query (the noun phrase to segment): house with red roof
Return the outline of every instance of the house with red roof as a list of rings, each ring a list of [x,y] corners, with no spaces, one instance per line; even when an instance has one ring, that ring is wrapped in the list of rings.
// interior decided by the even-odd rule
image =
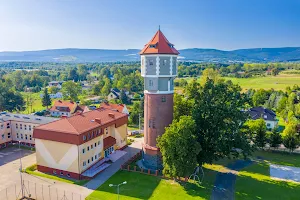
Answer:
[[[50,111],[50,115],[54,117],[63,117],[61,116],[69,117],[73,115],[73,114],[85,112],[89,111],[89,109],[88,107],[83,105],[79,105],[75,102],[71,101],[67,101],[57,100],[59,101],[55,101],[53,106],[51,107],[49,111]]]
[[[37,169],[42,172],[77,179],[89,178],[93,177],[110,165],[108,161],[111,159],[110,156],[117,155],[118,151],[126,147],[127,143],[127,126],[128,118],[126,114],[102,107],[94,110],[79,114],[66,118],[61,118],[60,120],[36,127],[33,133],[33,137],[35,140],[37,164]]]
[[[106,108],[112,110],[123,113],[129,115],[129,112],[125,104],[115,104],[107,102],[104,102],[100,104],[100,107]]]

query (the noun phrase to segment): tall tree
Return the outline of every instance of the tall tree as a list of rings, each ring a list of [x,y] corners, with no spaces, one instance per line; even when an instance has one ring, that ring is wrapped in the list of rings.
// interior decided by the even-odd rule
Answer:
[[[278,148],[282,142],[282,137],[276,126],[272,131],[270,137],[270,146],[274,148]]]
[[[78,97],[81,91],[81,87],[79,83],[76,83],[72,81],[67,81],[62,84],[62,89],[61,89],[63,96],[64,99],[68,99],[74,101],[78,101],[79,98]]]
[[[44,94],[42,99],[42,103],[43,107],[46,107],[48,109],[49,106],[51,106],[51,99],[48,93],[48,89],[46,87],[44,90]]]
[[[215,160],[226,157],[229,157],[238,153],[232,149],[238,148],[243,149],[242,153],[246,156],[251,153],[249,147],[247,138],[241,133],[241,129],[247,118],[246,114],[240,111],[245,108],[245,104],[247,101],[246,95],[241,92],[241,88],[229,81],[227,82],[221,81],[217,83],[210,79],[209,78],[202,88],[198,84],[192,83],[194,85],[187,87],[188,98],[194,102],[193,109],[191,110],[192,116],[196,123],[196,137],[201,146],[201,150],[197,156],[198,163],[201,165],[204,163],[211,163]],[[193,90],[194,94],[191,96],[192,92]]]
[[[267,93],[264,89],[258,89],[260,90],[256,91],[252,97],[253,105],[255,106],[259,106],[264,104],[267,99],[268,98]]]
[[[120,93],[120,100],[122,104],[127,104],[128,102],[128,98],[125,92],[125,90],[121,90]]]
[[[68,74],[68,80],[71,80],[77,82],[79,79],[79,77],[77,73],[77,68],[74,68],[70,69],[70,70]]]
[[[25,109],[24,104],[25,106],[25,102],[21,94],[9,88],[11,88],[11,85],[8,85],[4,83],[0,83],[0,110],[3,111],[11,111],[9,112],[16,111],[21,111]]]
[[[265,121],[262,119],[259,119],[255,120],[249,120],[247,123],[249,127],[250,131],[253,136],[254,143],[259,147],[262,148],[264,148],[267,142],[267,129]]]
[[[208,79],[214,80],[212,81],[216,83],[217,83],[220,78],[220,75],[217,70],[215,70],[212,68],[208,68],[204,70],[203,70],[201,78],[201,85],[204,85],[207,80]]]
[[[106,78],[105,78],[104,82],[104,86],[102,87],[101,92],[103,95],[108,95],[110,92],[111,88],[111,84],[110,79]]]
[[[179,120],[180,116],[185,115],[191,115],[191,114],[193,103],[191,99],[188,99],[186,98],[182,95],[175,93],[174,96],[174,104],[173,119],[178,120]]]
[[[166,127],[166,132],[162,136],[158,138],[158,146],[162,154],[164,168],[163,171],[164,174],[168,174],[173,177],[182,177],[189,176],[197,165],[197,156],[201,149],[199,142],[197,142],[196,129],[196,125],[194,121],[191,116],[181,116],[179,120],[180,121],[174,120],[170,127]]]
[[[299,139],[300,139],[299,133],[297,133],[297,130],[296,130],[298,122],[295,120],[290,122],[289,123],[286,127],[283,132],[283,143],[286,148],[289,149],[290,152],[292,152],[297,148],[299,147],[300,143]]]

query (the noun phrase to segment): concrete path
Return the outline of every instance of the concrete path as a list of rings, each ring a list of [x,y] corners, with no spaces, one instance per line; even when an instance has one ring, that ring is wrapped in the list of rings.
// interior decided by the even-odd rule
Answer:
[[[293,167],[280,165],[270,164],[270,175],[272,178],[276,178],[286,180],[291,180],[296,182],[300,182],[300,168],[298,167]]]
[[[83,186],[91,190],[95,190],[99,187],[112,176],[118,171],[120,170],[121,165],[122,165],[127,161],[134,155],[140,151],[141,150],[143,138],[135,138],[135,141],[129,146],[125,149],[123,150],[127,152],[124,156],[113,163],[106,169],[90,181],[85,185]]]
[[[233,171],[226,173],[219,172],[217,175],[212,193],[211,200],[233,200],[234,198],[235,192],[234,190],[236,178],[236,173],[242,169],[252,164],[254,162],[250,160],[238,160],[233,163],[229,164],[227,168]]]

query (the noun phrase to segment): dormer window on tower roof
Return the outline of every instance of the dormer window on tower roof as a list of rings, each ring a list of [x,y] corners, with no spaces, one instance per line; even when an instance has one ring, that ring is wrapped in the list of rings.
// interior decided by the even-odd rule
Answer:
[[[168,45],[172,48],[174,48],[174,45],[169,43]]]
[[[149,48],[156,48],[156,44],[151,44],[150,43]]]

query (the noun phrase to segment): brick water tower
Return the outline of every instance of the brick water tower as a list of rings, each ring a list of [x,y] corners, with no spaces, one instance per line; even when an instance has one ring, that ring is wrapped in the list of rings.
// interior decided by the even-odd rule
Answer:
[[[169,126],[172,122],[173,116],[173,103],[174,83],[174,79],[177,75],[177,57],[179,53],[175,48],[173,44],[169,42],[162,32],[159,29],[154,36],[144,47],[140,53],[141,57],[141,76],[144,77],[144,133],[143,156],[143,164],[146,168],[153,169],[161,169],[162,167],[161,155],[156,142],[157,137],[162,135],[165,131],[165,127]]]

